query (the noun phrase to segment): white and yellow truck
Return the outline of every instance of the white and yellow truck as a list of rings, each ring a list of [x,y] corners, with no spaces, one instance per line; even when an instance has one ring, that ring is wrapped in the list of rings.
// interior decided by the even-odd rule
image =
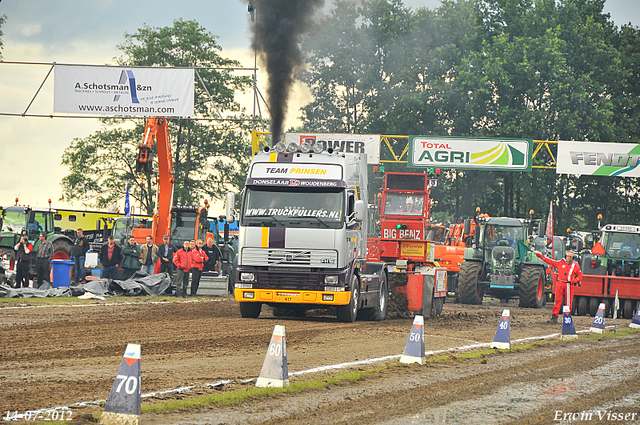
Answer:
[[[368,216],[367,207],[367,163],[365,154],[338,152],[319,143],[312,145],[305,141],[300,144],[295,142],[279,143],[256,154],[251,162],[239,214],[240,222],[237,278],[235,286],[235,298],[239,303],[241,315],[246,318],[258,318],[263,304],[271,306],[275,315],[303,316],[307,309],[335,307],[338,320],[351,323],[357,319],[383,320],[386,313],[388,294],[387,274],[383,263],[366,262]]]

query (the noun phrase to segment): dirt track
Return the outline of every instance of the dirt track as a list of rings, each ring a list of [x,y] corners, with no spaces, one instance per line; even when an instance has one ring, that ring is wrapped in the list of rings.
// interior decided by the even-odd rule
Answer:
[[[79,306],[9,307],[0,303],[0,319],[4,327],[0,336],[0,408],[2,412],[46,408],[107,398],[126,344],[133,341],[142,344],[142,393],[147,393],[191,385],[198,387],[188,393],[164,395],[161,399],[182,398],[217,390],[209,389],[204,385],[221,380],[240,381],[258,376],[275,323],[285,325],[290,373],[327,365],[401,354],[411,325],[410,318],[374,322],[338,323],[332,315],[315,315],[302,319],[275,319],[265,306],[260,320],[242,320],[233,299],[199,299],[195,302],[154,303],[151,298],[135,304],[110,304],[88,301]],[[610,411],[638,412],[640,393],[636,384],[640,370],[640,333],[623,339],[562,343],[524,351],[495,354],[488,358],[440,363],[431,366],[393,367],[364,382],[338,386],[326,390],[246,403],[242,407],[214,408],[163,415],[143,414],[142,423],[379,423],[553,423],[553,408],[566,412],[581,411],[613,403]],[[425,322],[426,350],[435,350],[491,341],[505,304],[484,301],[484,306],[445,305],[443,316]],[[511,339],[559,332],[560,327],[543,324],[550,314],[550,309],[530,310],[511,305]],[[89,413],[101,410],[100,406],[74,409],[74,423],[82,423]],[[590,327],[590,317],[575,317],[577,330]],[[594,374],[602,377],[604,391],[592,392]],[[619,398],[625,395],[637,400],[625,408]],[[291,380],[322,378],[325,374],[297,376]],[[626,328],[630,320],[618,320],[619,328]],[[143,404],[157,402],[158,398],[143,399]]]

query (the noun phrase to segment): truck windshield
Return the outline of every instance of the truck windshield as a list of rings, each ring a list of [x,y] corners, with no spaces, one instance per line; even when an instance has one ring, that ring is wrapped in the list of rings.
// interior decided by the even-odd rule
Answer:
[[[640,234],[617,232],[605,232],[603,239],[604,239],[603,244],[608,255],[618,258],[637,259],[638,257],[638,248],[640,245]]]
[[[12,211],[5,211],[3,216],[2,227],[2,231],[6,231],[17,234],[22,234],[24,230],[26,219],[24,212]]]
[[[319,190],[311,192],[307,189],[291,190],[275,190],[271,188],[248,188],[243,206],[242,225],[271,226],[312,227],[325,227],[338,228],[342,226],[344,211],[344,190]]]
[[[136,227],[140,227],[141,221],[139,218],[124,218],[120,217],[122,218],[117,218],[114,222],[111,233],[114,237],[115,241],[119,243],[124,241],[127,234],[131,232],[131,228]],[[144,223],[143,223],[143,227],[151,227]],[[127,229],[127,223],[130,226]]]
[[[174,245],[178,246],[182,246],[183,242],[195,239],[196,235],[196,223],[198,214],[197,211],[190,212],[180,211],[172,211],[171,232],[171,240]]]
[[[34,220],[32,223],[28,223],[28,236],[29,240],[37,240],[40,232],[46,232],[51,228],[47,224],[49,214],[45,212],[34,212]]]
[[[485,240],[484,247],[503,246],[510,246],[516,249],[518,240],[522,241],[524,240],[523,229],[522,227],[518,227],[489,224],[485,226]]]
[[[414,215],[412,216],[422,215],[425,196],[424,194],[412,194],[388,193],[385,199],[384,214],[391,215]]]

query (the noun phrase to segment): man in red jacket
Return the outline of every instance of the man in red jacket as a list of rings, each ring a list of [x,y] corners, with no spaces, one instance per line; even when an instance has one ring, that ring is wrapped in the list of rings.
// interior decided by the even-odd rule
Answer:
[[[190,296],[195,296],[197,292],[199,285],[200,278],[204,267],[205,262],[208,261],[208,257],[206,253],[202,248],[203,247],[203,243],[202,239],[198,239],[196,244],[194,241],[190,241],[192,266],[191,274],[192,272],[191,292]]]
[[[186,293],[189,282],[189,272],[191,268],[191,258],[188,241],[184,241],[183,248],[176,252],[173,257],[173,262],[176,266],[177,272],[175,284],[176,286],[176,297],[186,297]]]
[[[583,275],[580,267],[578,263],[573,261],[574,255],[573,251],[567,251],[565,259],[557,261],[552,260],[536,252],[536,256],[548,264],[556,268],[558,272],[558,276],[555,289],[555,301],[552,316],[548,323],[558,323],[558,318],[564,298],[567,297],[567,301],[566,305],[571,309],[574,290],[571,287],[580,283]],[[569,294],[566,293],[569,287]],[[569,281],[570,285],[566,285]]]

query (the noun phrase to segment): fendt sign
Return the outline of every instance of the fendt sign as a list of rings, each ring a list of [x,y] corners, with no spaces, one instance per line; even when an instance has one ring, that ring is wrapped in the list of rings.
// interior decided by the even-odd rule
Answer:
[[[531,171],[532,165],[533,139],[499,139],[477,138],[441,137],[419,136],[409,136],[409,158],[408,165],[412,167],[421,167],[471,169],[510,171]]]
[[[632,177],[640,177],[640,145],[629,143],[604,143],[588,142],[558,141],[558,154],[556,172],[558,174],[594,175],[601,176]]]

